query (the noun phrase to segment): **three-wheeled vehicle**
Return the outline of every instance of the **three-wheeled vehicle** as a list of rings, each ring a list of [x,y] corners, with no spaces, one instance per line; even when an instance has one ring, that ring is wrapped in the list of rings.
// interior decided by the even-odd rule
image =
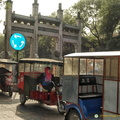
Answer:
[[[58,104],[58,109],[60,113],[60,101],[62,96],[61,96],[60,92],[61,90],[59,77],[62,75],[63,69],[63,62],[61,61],[51,59],[39,58],[24,58],[19,60],[19,70],[18,85],[20,96],[20,100],[21,104],[25,104],[26,100],[30,99],[39,101],[40,102],[50,105],[54,105]],[[46,67],[51,67],[53,72],[54,77],[54,81],[57,86],[53,88],[50,94],[50,99],[51,100],[47,101],[48,94],[48,92],[49,91],[45,90],[41,85],[39,90],[37,86],[37,83],[36,78],[42,73],[44,73],[45,66]],[[57,89],[57,93],[56,91]]]
[[[65,116],[65,120],[120,120],[120,51],[116,51],[118,52],[89,52],[75,53],[69,54],[64,56],[64,74],[62,78],[60,79],[63,79],[62,94],[62,101],[63,99],[65,105],[64,109],[66,114]]]
[[[16,73],[16,68],[17,62],[7,59],[0,59],[0,88],[2,91],[3,92],[9,92],[9,96],[11,97],[13,92],[14,87],[16,83],[17,78]]]

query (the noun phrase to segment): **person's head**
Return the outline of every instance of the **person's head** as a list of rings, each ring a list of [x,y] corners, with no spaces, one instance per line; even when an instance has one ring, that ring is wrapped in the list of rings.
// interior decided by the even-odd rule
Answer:
[[[52,71],[50,67],[46,67],[45,69],[45,73],[52,73]]]

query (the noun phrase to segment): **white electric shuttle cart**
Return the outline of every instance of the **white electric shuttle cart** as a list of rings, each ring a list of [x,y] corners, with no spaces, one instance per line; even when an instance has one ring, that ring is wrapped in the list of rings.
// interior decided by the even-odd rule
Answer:
[[[69,54],[64,56],[64,75],[61,79],[63,80],[62,96],[62,100],[64,103],[64,109],[66,114],[65,116],[65,120],[120,120],[120,51],[115,51],[113,52],[109,51],[107,52],[89,52],[75,53]]]

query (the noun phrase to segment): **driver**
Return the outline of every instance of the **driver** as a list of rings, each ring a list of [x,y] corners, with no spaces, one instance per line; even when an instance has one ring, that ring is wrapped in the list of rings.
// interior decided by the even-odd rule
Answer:
[[[37,79],[37,84],[41,84],[42,85],[44,89],[48,90],[48,101],[50,99],[50,95],[51,91],[54,86],[53,81],[54,81],[54,77],[52,73],[52,71],[50,67],[46,67],[44,73],[41,74]]]

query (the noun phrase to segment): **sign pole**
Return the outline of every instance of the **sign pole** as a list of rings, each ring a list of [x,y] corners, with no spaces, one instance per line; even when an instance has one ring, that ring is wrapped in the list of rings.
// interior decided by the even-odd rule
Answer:
[[[20,51],[16,50],[16,59],[17,63],[19,59],[19,52]]]
[[[15,33],[10,37],[10,45],[11,45],[11,47],[16,50],[16,60],[17,62],[19,61],[19,57],[18,56],[19,56],[19,50],[22,50],[25,47],[26,44],[26,40],[25,37],[23,35],[19,33]],[[18,78],[19,66],[18,66],[18,63],[16,67],[17,70],[17,78]],[[17,79],[18,80],[18,79]],[[17,82],[18,82],[18,81]]]
[[[19,59],[18,55],[19,57],[19,50],[16,50],[16,59],[17,63]],[[19,67],[19,66],[18,63],[16,67],[17,73],[16,77],[18,78],[18,74],[19,70],[18,71]],[[18,80],[17,78],[17,82],[18,84]]]

